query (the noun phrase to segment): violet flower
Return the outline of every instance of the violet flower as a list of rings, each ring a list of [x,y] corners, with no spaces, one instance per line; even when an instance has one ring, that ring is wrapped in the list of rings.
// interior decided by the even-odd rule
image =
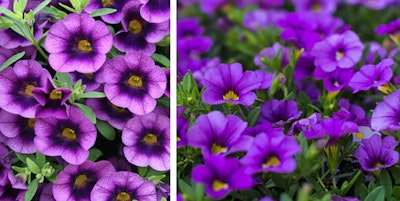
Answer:
[[[328,91],[338,91],[347,86],[354,74],[354,70],[352,69],[344,69],[338,68],[332,72],[326,72],[322,69],[320,67],[316,67],[314,71],[314,78],[318,80],[323,80],[323,84],[325,89]]]
[[[367,7],[374,9],[379,10],[383,9],[395,2],[395,0],[373,0],[375,1],[367,0],[346,0],[347,3],[351,4],[355,4],[360,3]]]
[[[99,179],[108,175],[109,174],[116,172],[112,164],[108,161],[100,161],[94,162],[90,161],[86,161],[79,166],[73,165],[68,165],[59,173],[57,177],[57,181],[53,183],[52,188],[54,198],[58,201],[90,201],[90,194],[94,186]]]
[[[147,22],[154,23],[159,23],[167,21],[170,19],[170,1],[166,0],[140,0],[141,3],[144,4],[140,9],[140,14]]]
[[[122,24],[123,29],[115,34],[114,39],[114,46],[119,50],[123,52],[141,52],[147,55],[151,55],[155,52],[156,48],[154,43],[161,41],[164,37],[169,31],[169,23],[168,21],[160,23],[151,23],[144,20],[140,14],[140,9],[142,6],[139,1],[130,1],[123,7],[122,12],[123,13]]]
[[[205,165],[199,165],[193,168],[192,173],[192,177],[193,181],[203,184],[205,188],[207,195],[214,199],[221,199],[231,191],[234,190],[242,190],[251,188],[253,185],[253,179],[250,174],[246,174],[244,167],[241,167],[238,159],[234,158],[226,158],[222,156],[211,156],[205,159]]]
[[[251,147],[247,151],[246,155],[241,159],[241,163],[246,167],[246,172],[252,174],[260,172],[290,173],[294,171],[296,167],[296,162],[294,158],[295,154],[301,151],[301,148],[297,141],[289,137],[285,136],[283,132],[273,135],[271,134],[262,133],[256,136]]]
[[[344,69],[349,69],[354,67],[357,62],[361,59],[362,53],[364,46],[361,42],[357,34],[351,31],[347,31],[342,34],[336,34],[329,36],[322,41],[318,43],[317,42],[311,52],[312,55],[315,56],[315,65],[321,69],[326,72],[334,72],[337,68]]]
[[[112,44],[112,37],[111,33],[107,27],[103,22],[94,20],[93,18],[86,14],[69,14],[68,16],[52,25],[47,36],[44,44],[46,50],[50,53],[49,58],[49,63],[52,68],[58,72],[71,72],[76,70],[81,73],[92,73],[98,70],[103,65],[106,60],[106,54],[111,50]]]
[[[106,22],[110,24],[117,24],[121,21],[122,17],[122,11],[121,13],[123,6],[130,0],[90,0],[87,6],[85,8],[84,6],[84,11],[88,13],[91,13],[102,8],[109,8],[116,9],[116,12],[110,14],[104,15],[101,16],[101,19]]]
[[[161,67],[157,66],[153,60],[148,56],[144,54],[133,53],[129,53],[124,56],[118,56],[106,62],[103,68],[97,73],[95,78],[98,83],[105,83],[104,90],[106,96],[112,104],[119,107],[126,108],[133,113],[139,115],[144,115],[153,111],[157,104],[155,99],[160,98],[164,93],[167,82],[166,75]]]
[[[390,57],[389,59],[385,59],[376,65],[370,64],[362,66],[359,72],[355,73],[353,77],[350,81],[348,85],[354,90],[353,93],[357,93],[359,91],[364,90],[368,90],[371,88],[378,88],[383,85],[390,81],[391,77],[392,79],[393,72],[391,68],[394,64],[394,62]]]
[[[32,91],[36,88],[44,87],[48,79],[51,79],[50,73],[37,62],[34,60],[20,60],[14,64],[13,68],[9,67],[0,72],[0,107],[4,110],[11,113],[20,115],[27,118],[34,118],[36,114],[36,110],[40,103],[34,98]]]
[[[199,116],[196,121],[196,124],[190,128],[187,134],[188,141],[188,145],[195,147],[201,148],[203,156],[207,157],[211,155],[221,155],[225,156],[236,151],[246,150],[251,143],[252,139],[250,136],[243,136],[242,133],[247,127],[247,123],[243,121],[238,117],[234,115],[228,115],[225,117],[221,112],[217,111],[213,111],[205,115],[204,114]]]
[[[123,150],[126,158],[131,164],[142,167],[150,166],[152,168],[159,171],[165,171],[170,169],[170,124],[169,126],[170,120],[167,116],[153,113],[142,116],[136,116],[129,120],[122,132],[122,141],[125,146]]]
[[[371,121],[371,127],[373,130],[380,131],[395,131],[400,130],[400,90],[398,90],[386,96],[385,99],[376,106],[372,114]]]
[[[242,65],[238,63],[235,63],[230,65],[226,64],[221,64],[216,68],[212,68],[207,71],[203,80],[202,79],[202,83],[206,88],[202,95],[203,101],[208,104],[216,104],[229,103],[247,105],[252,105],[256,98],[256,94],[251,90],[257,89],[260,84],[254,72],[248,71],[243,73],[242,69]]]
[[[53,118],[37,119],[34,126],[36,136],[34,140],[34,144],[41,153],[47,156],[59,156],[70,164],[77,165],[81,164],[86,161],[89,155],[89,150],[94,144],[96,140],[97,132],[96,128],[90,120],[78,109],[74,107],[69,107],[69,119],[57,119]]]
[[[301,12],[312,12],[321,13],[332,14],[336,11],[337,3],[338,5],[338,0],[292,0],[293,3],[296,9],[296,11]]]
[[[370,51],[365,59],[365,63],[363,64],[374,64],[376,56],[377,54],[381,59],[385,58],[386,54],[387,54],[386,51],[379,43],[375,42],[371,42],[370,45]]]
[[[115,200],[128,201],[134,200],[147,201],[152,201],[156,200],[156,190],[154,185],[152,182],[143,180],[140,176],[132,172],[121,171],[110,174],[99,179],[93,188],[90,195],[90,200],[103,201]]]
[[[266,102],[260,105],[261,109],[260,115],[257,121],[257,122],[261,122],[266,121],[272,123],[274,126],[279,127],[283,127],[284,125],[292,120],[296,119],[300,117],[303,111],[299,111],[296,102],[292,100],[278,100],[274,99]]]
[[[262,58],[265,57],[267,57],[265,58],[271,60],[275,57],[278,56],[279,51],[281,51],[281,56],[280,60],[282,68],[286,67],[289,63],[289,54],[290,56],[289,49],[286,47],[281,45],[281,44],[277,42],[271,47],[269,47],[262,50],[261,51],[259,54],[255,55],[254,59],[254,63],[258,66],[271,69],[272,68],[271,66],[267,66],[262,62]]]
[[[391,136],[387,136],[382,139],[380,135],[373,135],[371,138],[363,140],[358,149],[353,154],[359,161],[362,167],[366,171],[376,171],[383,168],[387,168],[392,166],[396,164],[399,160],[399,153],[395,149],[398,144],[397,140]]]
[[[8,175],[8,179],[6,184],[4,185],[0,185],[0,198],[5,201],[11,201],[24,200],[24,196],[28,188],[21,179],[15,176],[14,176],[12,172],[9,172]]]

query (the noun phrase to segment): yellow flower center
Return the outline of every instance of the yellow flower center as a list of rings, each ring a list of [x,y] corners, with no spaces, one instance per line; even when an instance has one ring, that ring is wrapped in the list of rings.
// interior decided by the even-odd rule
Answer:
[[[390,86],[389,85],[387,82],[386,84],[378,87],[377,89],[382,92],[382,93],[387,94],[393,93],[396,89],[394,89]]]
[[[312,10],[315,11],[320,11],[322,7],[323,6],[319,3],[314,3],[312,6]]]
[[[121,192],[117,194],[116,201],[130,201],[132,200],[130,195],[126,192]]]
[[[24,94],[30,97],[33,97],[32,90],[36,87],[33,85],[27,84],[29,85],[26,85],[24,93],[26,93]]]
[[[140,34],[142,32],[142,28],[143,28],[141,23],[137,20],[132,20],[129,22],[128,31],[136,35]]]
[[[128,82],[129,85],[134,87],[139,88],[143,86],[143,81],[139,76],[133,75],[129,77]]]
[[[50,100],[61,100],[62,98],[62,91],[60,91],[55,89],[51,91],[49,97]]]
[[[27,123],[29,128],[33,129],[34,127],[35,121],[36,123],[36,118],[32,118],[28,119],[28,122]]]
[[[363,133],[361,132],[357,132],[355,136],[356,136],[357,139],[362,139],[363,137]]]
[[[344,52],[342,51],[337,51],[336,54],[336,59],[337,61],[341,60],[344,56]]]
[[[66,139],[74,141],[75,139],[76,141],[76,133],[73,129],[69,128],[64,128],[61,134],[62,137]]]
[[[88,53],[92,51],[92,47],[89,41],[84,39],[80,40],[79,40],[77,45],[77,49],[80,51]]]
[[[146,135],[143,139],[143,140],[146,144],[151,145],[157,144],[158,140],[156,135],[154,134],[153,134],[150,133]]]
[[[88,73],[83,75],[85,76],[85,77],[91,80],[93,79],[93,73]]]
[[[238,100],[239,98],[239,96],[233,91],[231,90],[227,92],[223,97],[224,100]]]
[[[74,184],[74,186],[79,188],[83,186],[87,183],[88,179],[86,175],[82,174],[77,177],[76,178]]]
[[[213,190],[215,191],[219,191],[223,189],[228,189],[228,184],[220,181],[219,180],[215,180],[212,185]]]
[[[379,162],[376,162],[374,166],[373,167],[373,168],[377,168],[380,167],[385,165]]]
[[[113,0],[102,0],[102,3],[103,7],[107,7],[111,5],[112,3],[113,5]]]
[[[116,111],[120,113],[126,112],[124,111],[127,109],[120,107],[116,106],[112,104],[111,103],[111,108]]]
[[[272,166],[277,166],[281,164],[280,160],[275,156],[270,157],[267,161],[268,162],[266,162],[261,166],[264,168],[268,168]]]
[[[179,137],[177,137],[177,141],[180,142],[182,139]]]
[[[223,147],[215,143],[213,143],[211,149],[212,153],[216,154],[219,153],[223,153],[227,152],[227,148],[225,147]]]

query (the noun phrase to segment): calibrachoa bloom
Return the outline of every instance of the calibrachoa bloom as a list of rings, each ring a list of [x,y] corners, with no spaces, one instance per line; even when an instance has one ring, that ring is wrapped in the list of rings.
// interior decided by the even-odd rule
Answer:
[[[344,69],[338,68],[332,72],[326,72],[320,67],[316,67],[314,71],[314,78],[318,80],[323,80],[323,84],[325,89],[328,91],[339,91],[348,85],[354,74],[354,70],[352,69]]]
[[[122,133],[122,141],[125,146],[124,149],[124,155],[129,162],[137,166],[144,167],[149,166],[156,170],[161,171],[169,170],[170,168],[169,156],[170,152],[169,142],[170,138],[170,133],[169,118],[163,115],[151,113],[144,116],[136,116],[128,121]]]
[[[264,49],[258,54],[254,57],[254,63],[259,66],[266,68],[268,68],[262,62],[262,57],[265,57],[270,60],[275,57],[278,56],[278,53],[281,52],[281,59],[280,57],[281,65],[282,67],[286,67],[289,63],[289,49],[283,46],[278,43],[273,43],[275,44],[271,47],[270,47]],[[268,67],[271,68],[271,66]]]
[[[57,119],[53,118],[37,119],[34,126],[36,136],[34,140],[34,144],[41,153],[48,156],[59,156],[69,163],[75,165],[81,164],[86,161],[89,155],[89,149],[95,144],[97,132],[96,128],[90,120],[86,117],[83,114],[80,110],[74,107],[70,107],[69,112],[69,119]]]
[[[140,13],[143,18],[147,21],[153,23],[159,23],[164,22],[170,19],[170,1],[166,0],[140,0],[140,2],[144,4],[140,9]]]
[[[194,181],[205,185],[206,193],[211,197],[215,199],[219,199],[225,196],[229,191],[234,190],[242,190],[250,188],[253,186],[253,180],[250,174],[246,174],[244,167],[241,167],[238,159],[234,158],[226,158],[222,156],[211,156],[205,159],[205,165],[199,165],[193,168],[192,173],[192,178]]]
[[[202,84],[207,88],[203,93],[202,98],[205,103],[210,104],[221,104],[226,102],[236,104],[250,105],[254,102],[256,98],[256,94],[251,90],[257,89],[260,84],[258,79],[254,72],[248,71],[242,72],[242,65],[238,63],[230,64],[221,64],[216,68],[209,69],[205,74]]]
[[[54,197],[57,201],[90,201],[90,194],[94,186],[99,179],[108,175],[109,174],[116,172],[112,164],[108,161],[100,161],[94,162],[90,161],[86,161],[79,166],[73,165],[69,165],[63,170],[58,174],[57,181],[52,185],[52,189]]]
[[[306,11],[310,11],[318,13],[325,13],[332,14],[336,11],[336,7],[338,2],[338,0],[292,0],[295,6],[297,11],[301,11],[302,12]]]
[[[122,201],[129,201],[133,200],[144,201],[152,201],[156,200],[156,190],[154,185],[152,182],[143,180],[140,176],[132,172],[122,171],[110,174],[99,179],[93,188],[90,195],[90,200],[103,201],[115,200]]]
[[[387,136],[382,139],[380,135],[373,135],[371,138],[363,140],[359,148],[355,151],[353,155],[358,159],[363,169],[367,171],[376,171],[383,168],[387,168],[392,166],[399,161],[399,153],[395,149],[398,144],[397,140],[391,136]]]
[[[293,139],[286,136],[282,132],[273,134],[262,133],[256,136],[252,145],[247,151],[246,155],[241,159],[241,163],[246,167],[246,172],[253,174],[259,172],[269,172],[286,173],[290,173],[294,171],[296,167],[296,162],[294,158],[293,158],[295,154],[301,151],[301,148],[297,141]]]
[[[395,0],[372,0],[374,1],[368,0],[346,0],[347,3],[351,4],[355,4],[360,3],[370,8],[380,10],[395,2]]]
[[[169,31],[169,22],[155,23],[148,22],[143,19],[139,12],[143,5],[138,1],[131,1],[124,5],[122,12],[123,14],[122,22],[123,30],[117,32],[114,38],[114,46],[119,50],[123,52],[134,52],[139,51],[145,54],[150,55],[155,52],[155,43],[161,41],[164,37]]]
[[[240,118],[234,115],[228,115],[225,117],[221,112],[217,111],[213,111],[205,115],[200,115],[197,119],[195,125],[190,128],[187,134],[188,141],[188,145],[195,147],[201,148],[203,156],[207,157],[211,155],[226,155],[233,152],[242,150],[246,150],[251,143],[251,139],[250,136],[243,136],[242,133],[247,128],[247,123],[242,121]]]
[[[400,130],[400,90],[398,90],[386,96],[386,98],[376,106],[372,114],[371,121],[371,127],[373,130],[380,131],[395,131]]]
[[[317,42],[311,52],[312,55],[316,57],[314,62],[316,66],[321,68],[324,72],[333,72],[338,68],[342,69],[346,69],[353,68],[356,63],[361,59],[362,53],[364,46],[361,42],[357,34],[351,31],[347,31],[342,34],[335,34],[330,36],[326,38],[322,41],[318,43]]]
[[[302,112],[298,110],[298,108],[296,102],[292,100],[278,100],[274,99],[266,102],[261,105],[261,112],[259,117],[258,122],[268,121],[276,126],[283,126],[290,121],[298,118],[301,116]]]
[[[353,88],[353,93],[355,93],[362,90],[367,90],[371,88],[378,88],[391,80],[393,73],[391,66],[394,65],[394,61],[391,59],[383,59],[379,64],[375,65],[372,64],[366,65],[361,68],[359,72],[355,73],[353,77],[350,81],[349,86]]]
[[[59,72],[68,72],[77,71],[81,73],[92,73],[98,70],[103,65],[106,60],[106,55],[111,49],[113,41],[111,33],[107,27],[103,22],[94,20],[93,18],[86,14],[69,14],[68,16],[51,26],[48,35],[45,40],[45,48],[50,53],[49,58],[49,65],[55,70]]]
[[[133,113],[139,115],[144,115],[149,113],[155,109],[156,105],[156,98],[160,98],[165,91],[167,82],[166,75],[160,66],[155,65],[154,61],[148,55],[134,53],[129,53],[124,56],[118,56],[107,62],[99,73],[95,76],[96,82],[105,83],[104,88],[105,93],[110,102],[119,107],[128,108]]]
[[[9,67],[0,72],[0,107],[6,111],[11,113],[20,115],[27,118],[34,118],[36,114],[36,110],[40,103],[33,97],[32,91],[37,87],[39,88],[45,86],[48,79],[52,79],[49,73],[46,69],[42,68],[40,64],[34,60],[21,60],[16,63],[13,68]]]
[[[121,21],[122,17],[122,13],[121,11],[123,7],[130,0],[90,0],[88,5],[84,8],[84,11],[91,13],[101,8],[109,8],[116,9],[116,12],[112,13],[113,14],[103,15],[101,17],[101,19],[110,24],[117,24]]]

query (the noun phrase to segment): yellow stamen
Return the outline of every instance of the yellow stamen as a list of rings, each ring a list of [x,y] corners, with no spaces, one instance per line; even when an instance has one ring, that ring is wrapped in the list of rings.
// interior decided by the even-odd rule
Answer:
[[[231,90],[227,92],[223,97],[224,100],[238,100],[239,98],[239,96],[233,91]]]
[[[64,128],[61,134],[62,137],[66,139],[74,141],[75,139],[76,141],[76,133],[73,129],[69,128]]]
[[[181,138],[179,137],[177,137],[177,141],[180,142],[181,140]]]
[[[50,100],[61,100],[62,98],[62,91],[60,91],[55,89],[51,91],[49,97]]]
[[[134,75],[133,75],[129,77],[128,82],[129,85],[134,87],[139,88],[143,86],[143,79],[142,81],[141,77]]]
[[[214,191],[219,191],[223,189],[228,189],[228,184],[220,181],[219,180],[215,180],[212,185]]]
[[[377,89],[385,94],[389,94],[394,92],[396,89],[394,89],[390,86],[388,85],[390,84],[384,84],[386,85],[379,86]]]
[[[130,195],[126,192],[122,192],[118,193],[116,197],[116,201],[130,201],[132,200]]]
[[[27,84],[29,85],[26,85],[24,93],[26,93],[24,94],[30,97],[33,97],[32,90],[36,87],[33,85]]]
[[[93,79],[93,73],[88,73],[83,75],[85,76],[85,77],[91,80]]]
[[[86,175],[82,174],[77,177],[76,178],[74,184],[74,186],[79,188],[83,186],[87,183],[88,179]]]
[[[221,153],[223,153],[227,152],[227,148],[225,147],[223,147],[215,143],[213,143],[211,149],[212,153],[216,154]]]
[[[337,61],[341,60],[344,56],[344,52],[343,51],[340,51],[336,52],[336,59]]]
[[[102,0],[102,3],[103,7],[107,7],[111,5],[112,3],[113,5],[113,0]]]
[[[140,34],[142,32],[142,28],[143,28],[141,23],[137,20],[132,20],[129,22],[128,31],[136,35]]]
[[[281,164],[280,160],[276,156],[272,156],[272,157],[268,159],[268,161],[263,164],[262,167],[264,168],[268,168],[272,166],[277,166]]]
[[[36,123],[36,118],[32,118],[28,119],[28,122],[27,123],[29,128],[33,129],[34,127],[35,121]]]
[[[361,132],[357,132],[355,135],[357,139],[362,139],[363,137],[363,133]]]
[[[111,103],[111,108],[120,113],[126,112],[124,111],[127,109],[120,107],[116,106],[112,104]]]
[[[156,135],[154,134],[153,134],[150,133],[146,135],[143,139],[143,140],[146,144],[151,145],[157,144],[158,140]]]
[[[88,40],[82,39],[83,40],[79,40],[77,45],[77,49],[80,51],[88,53],[92,51],[92,47],[90,42]]]
[[[382,167],[385,165],[379,162],[378,162],[374,164],[376,165],[373,166],[373,168],[377,168]]]
[[[319,3],[314,3],[312,6],[312,10],[315,11],[320,11],[322,7],[323,6]]]

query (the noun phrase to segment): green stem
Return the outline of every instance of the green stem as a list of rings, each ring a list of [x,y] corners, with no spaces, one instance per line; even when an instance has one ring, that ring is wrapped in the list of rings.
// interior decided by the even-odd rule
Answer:
[[[46,59],[47,62],[48,60],[48,56],[46,54],[37,42],[35,41],[33,44],[37,49],[42,56]]]

